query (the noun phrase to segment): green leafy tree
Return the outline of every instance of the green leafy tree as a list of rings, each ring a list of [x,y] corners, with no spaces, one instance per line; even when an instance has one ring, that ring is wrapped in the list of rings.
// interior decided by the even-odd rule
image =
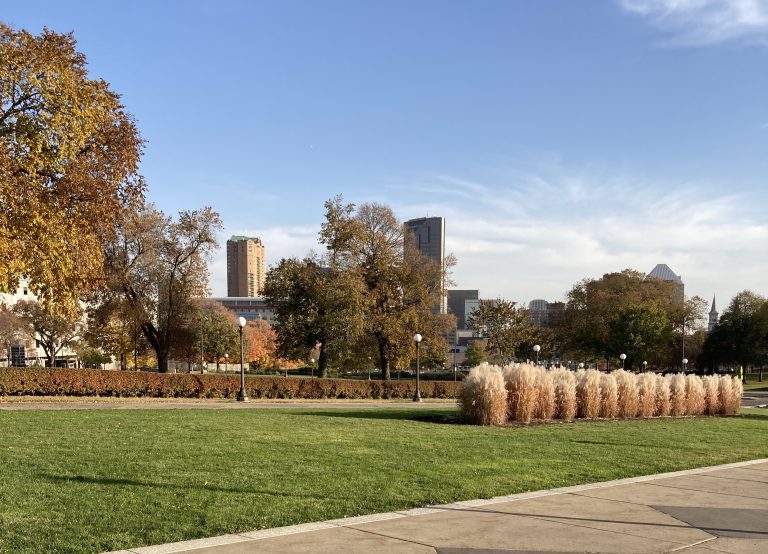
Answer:
[[[282,357],[306,360],[311,349],[318,348],[318,368],[322,377],[327,377],[329,363],[345,358],[358,339],[363,327],[362,294],[362,283],[356,274],[326,265],[318,256],[310,256],[302,260],[294,259],[283,259],[267,273],[264,292],[267,302],[274,306],[276,314],[275,329],[279,338],[279,352]]]
[[[468,345],[465,352],[465,356],[464,365],[471,367],[474,367],[485,361],[485,345],[483,341],[479,340],[475,340]]]
[[[535,326],[530,320],[528,310],[519,306],[514,302],[498,298],[494,300],[482,300],[479,307],[472,313],[467,322],[469,327],[475,329],[478,334],[486,340],[485,348],[490,360],[496,363],[508,363],[515,355],[522,344],[531,344],[536,332]]]
[[[741,291],[733,298],[704,344],[701,365],[706,365],[713,368],[721,364],[734,364],[746,367],[768,364],[768,300],[752,291]]]

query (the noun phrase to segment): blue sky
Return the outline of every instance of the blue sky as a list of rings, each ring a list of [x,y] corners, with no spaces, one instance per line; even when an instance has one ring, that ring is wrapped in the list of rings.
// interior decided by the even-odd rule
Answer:
[[[402,220],[427,214],[446,216],[447,248],[459,258],[454,277],[460,288],[479,288],[483,297],[560,299],[577,280],[628,267],[649,272],[656,263],[666,263],[683,276],[689,294],[718,295],[721,305],[742,288],[768,293],[768,0],[440,1],[287,1],[201,0],[152,2],[28,1],[4,6],[2,21],[38,33],[44,25],[57,31],[73,31],[94,75],[108,80],[137,120],[147,144],[142,170],[149,183],[149,198],[168,213],[210,205],[221,213],[226,227],[221,240],[234,233],[263,236],[270,264],[315,248],[324,200],[338,193],[353,202],[379,201],[391,205]],[[225,256],[222,248],[211,265],[212,294],[226,294]]]

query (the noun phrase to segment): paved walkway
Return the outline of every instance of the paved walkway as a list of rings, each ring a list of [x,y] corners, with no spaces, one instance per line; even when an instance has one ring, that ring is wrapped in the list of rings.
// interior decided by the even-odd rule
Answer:
[[[536,552],[559,553],[601,552],[620,553],[679,552],[683,554],[748,553],[768,553],[768,459],[701,469],[473,501],[420,509],[244,533],[186,542],[120,551],[121,554],[160,554],[191,551],[196,554],[299,553],[337,552],[370,554],[380,552],[392,553],[489,554]]]

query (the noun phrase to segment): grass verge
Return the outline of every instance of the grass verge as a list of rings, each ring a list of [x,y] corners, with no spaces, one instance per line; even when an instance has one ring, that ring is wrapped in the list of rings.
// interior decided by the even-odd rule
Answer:
[[[752,459],[768,457],[768,444],[762,439],[768,430],[768,411],[747,409],[742,417],[589,422],[494,428],[423,422],[456,412],[452,408],[427,409],[175,410],[0,411],[0,552],[95,552],[420,506]]]

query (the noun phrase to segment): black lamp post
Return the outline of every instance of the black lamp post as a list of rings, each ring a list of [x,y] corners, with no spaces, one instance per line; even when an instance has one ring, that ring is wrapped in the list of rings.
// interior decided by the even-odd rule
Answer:
[[[622,353],[619,357],[621,359],[622,365],[622,370],[626,369],[625,368],[625,366],[626,354]]]
[[[248,401],[248,399],[245,388],[244,379],[244,355],[243,336],[244,328],[247,323],[245,317],[239,317],[238,322],[240,338],[240,385],[240,390],[237,396],[237,401]]]
[[[420,393],[420,343],[422,340],[422,335],[418,333],[413,335],[413,339],[416,344],[417,361],[416,368],[416,391],[413,398],[413,402],[420,402],[422,401]]]
[[[539,353],[541,349],[541,346],[537,344],[533,346],[533,349],[536,355],[536,364],[538,367],[539,363]]]

